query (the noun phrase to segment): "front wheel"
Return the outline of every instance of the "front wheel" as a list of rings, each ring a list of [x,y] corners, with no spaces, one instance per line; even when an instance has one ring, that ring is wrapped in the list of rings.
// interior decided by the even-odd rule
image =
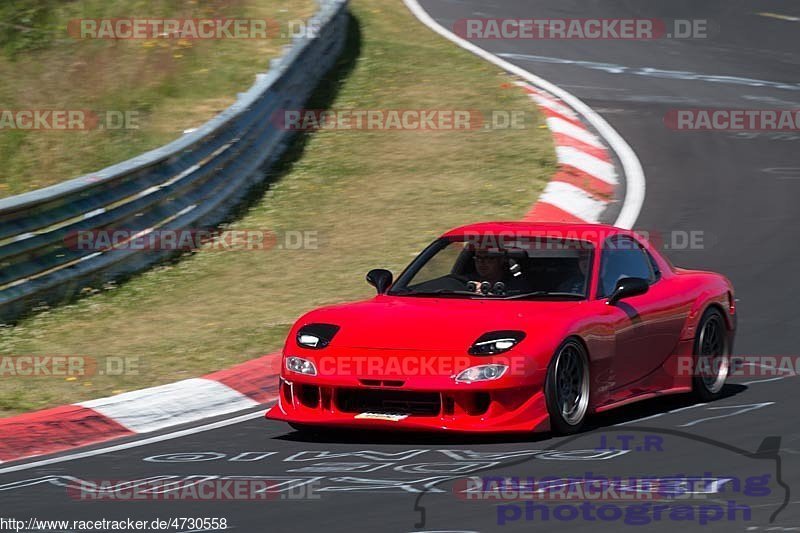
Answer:
[[[730,369],[730,358],[725,321],[720,311],[714,308],[710,308],[704,314],[698,326],[694,346],[696,368],[692,383],[695,396],[701,401],[706,402],[719,398]]]
[[[545,395],[552,431],[561,434],[570,434],[578,432],[583,425],[588,411],[590,391],[590,382],[589,361],[586,351],[581,342],[574,338],[570,338],[563,342],[559,347],[549,365],[545,385]]]

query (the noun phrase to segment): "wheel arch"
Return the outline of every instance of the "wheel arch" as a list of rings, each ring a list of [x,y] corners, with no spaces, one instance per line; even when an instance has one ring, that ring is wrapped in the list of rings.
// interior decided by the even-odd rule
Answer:
[[[574,339],[578,341],[579,344],[581,344],[585,352],[590,363],[592,362],[591,352],[589,348],[588,344],[584,338],[580,334],[576,333],[568,334],[564,339],[561,344],[565,342],[570,339]]]
[[[727,311],[725,307],[726,303],[732,310],[732,294],[726,291],[720,294],[712,294],[708,291],[703,291],[695,300],[689,312],[681,335],[681,339],[686,340],[694,339],[697,332],[697,328],[702,318],[708,310],[713,308],[720,312],[723,318],[728,333],[731,334],[736,330],[736,317]]]
[[[729,331],[732,329],[732,325],[728,316],[723,307],[718,301],[713,301],[708,303],[708,304],[700,315],[701,318],[709,309],[716,309],[721,314],[726,325],[726,327]]]

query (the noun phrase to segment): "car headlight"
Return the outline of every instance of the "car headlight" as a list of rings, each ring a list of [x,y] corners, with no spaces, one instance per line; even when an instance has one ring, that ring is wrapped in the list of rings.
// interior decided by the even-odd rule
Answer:
[[[456,376],[455,381],[458,383],[471,383],[481,381],[485,381],[496,380],[503,376],[508,369],[508,365],[498,364],[488,364],[471,367],[461,372]]]
[[[525,333],[521,331],[511,330],[505,330],[486,333],[477,339],[470,348],[468,352],[471,355],[495,355],[505,352],[509,350],[525,338]]]
[[[312,376],[317,375],[317,370],[313,362],[299,357],[286,357],[286,367],[289,371]]]
[[[330,324],[317,323],[306,325],[300,328],[297,334],[296,341],[301,347],[313,349],[321,349],[327,347],[340,328],[339,326]]]

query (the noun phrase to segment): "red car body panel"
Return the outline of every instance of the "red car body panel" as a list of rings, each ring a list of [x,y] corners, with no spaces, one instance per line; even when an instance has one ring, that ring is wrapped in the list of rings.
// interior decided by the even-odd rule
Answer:
[[[314,362],[320,372],[313,376],[292,372],[282,363],[279,402],[268,411],[267,418],[303,425],[476,432],[530,432],[550,429],[543,389],[548,366],[559,345],[569,337],[577,337],[585,344],[590,362],[590,412],[600,412],[635,401],[664,395],[691,391],[693,377],[679,371],[679,356],[691,356],[698,322],[708,306],[717,306],[726,318],[730,343],[735,333],[736,319],[732,285],[722,274],[676,269],[648,242],[633,232],[603,225],[499,222],[469,225],[447,232],[443,238],[458,238],[468,235],[499,235],[510,232],[537,237],[576,239],[591,242],[600,253],[594,253],[589,298],[582,301],[464,299],[379,295],[367,300],[316,309],[300,318],[289,333],[282,357],[296,356]],[[607,298],[596,298],[603,239],[616,234],[631,235],[652,255],[662,275],[645,293],[608,306]],[[422,412],[395,419],[357,418],[360,413],[347,406],[349,397],[374,398],[418,407]],[[494,356],[471,356],[466,352],[481,334],[497,330],[522,330],[527,336],[506,353]],[[299,329],[314,322],[341,326],[329,346],[319,350],[302,347],[295,341]],[[471,366],[512,360],[512,371],[491,382],[456,383],[454,375]]]

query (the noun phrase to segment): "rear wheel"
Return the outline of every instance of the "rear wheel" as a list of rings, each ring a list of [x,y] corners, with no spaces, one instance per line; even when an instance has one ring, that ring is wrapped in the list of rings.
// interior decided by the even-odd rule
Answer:
[[[730,356],[728,347],[726,326],[725,321],[720,311],[715,308],[710,308],[704,314],[698,326],[694,346],[696,369],[693,379],[693,393],[702,401],[712,401],[720,396],[729,372],[730,364]]]
[[[552,430],[560,434],[569,434],[578,432],[583,425],[588,411],[590,391],[590,377],[588,356],[581,342],[574,338],[570,338],[563,342],[557,350],[549,365],[545,385],[545,396]]]

